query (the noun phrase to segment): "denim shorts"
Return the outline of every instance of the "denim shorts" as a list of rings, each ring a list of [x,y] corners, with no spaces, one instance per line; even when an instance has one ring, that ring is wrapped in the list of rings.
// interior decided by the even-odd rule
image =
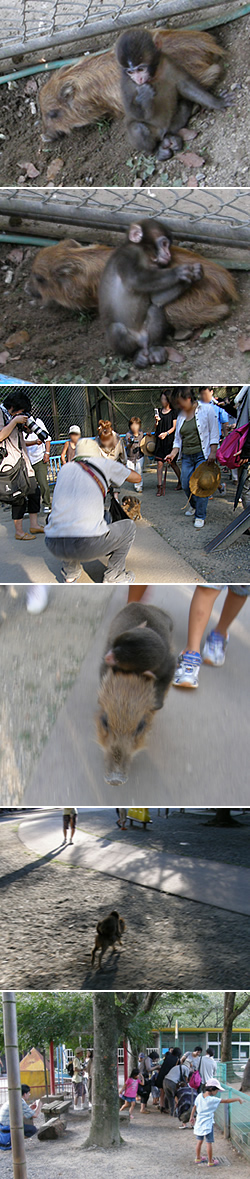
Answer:
[[[197,1135],[198,1141],[202,1142],[205,1136],[207,1142],[211,1144],[214,1140],[214,1134],[213,1127],[212,1129],[208,1134],[204,1135],[201,1136]]]

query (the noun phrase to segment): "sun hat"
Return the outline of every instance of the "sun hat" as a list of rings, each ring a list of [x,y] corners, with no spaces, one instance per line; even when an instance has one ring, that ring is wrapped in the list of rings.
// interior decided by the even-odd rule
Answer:
[[[71,433],[78,434],[79,436],[81,435],[81,431],[79,426],[75,425],[74,425],[69,428],[69,434],[73,434]]]
[[[221,480],[220,468],[216,462],[210,463],[206,461],[198,465],[190,477],[189,484],[191,494],[200,497],[205,497],[213,495],[220,484]]]
[[[93,457],[98,457],[100,460],[100,448],[98,444],[94,439],[90,438],[85,438],[81,437],[76,445],[75,458],[74,462],[78,459],[85,459]]]
[[[211,1088],[215,1088],[221,1091],[224,1091],[223,1088],[217,1078],[211,1078],[206,1082],[205,1087],[206,1089]]]

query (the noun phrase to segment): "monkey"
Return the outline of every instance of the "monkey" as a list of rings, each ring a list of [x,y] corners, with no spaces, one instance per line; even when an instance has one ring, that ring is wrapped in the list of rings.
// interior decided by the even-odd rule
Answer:
[[[154,42],[148,31],[133,30],[124,32],[119,38],[116,47],[117,58],[121,68],[121,91],[125,109],[126,125],[130,142],[133,148],[148,154],[156,152],[158,160],[167,160],[182,147],[182,139],[177,132],[186,125],[192,112],[193,102],[212,110],[222,110],[233,101],[232,95],[214,96],[189,74],[182,66],[171,61]]]
[[[154,681],[155,710],[162,709],[165,695],[173,678],[176,662],[172,641],[173,624],[169,614],[154,606],[145,606],[140,603],[130,603],[116,615],[110,628],[100,670],[101,681],[110,667],[115,675],[122,672],[125,676],[130,675],[143,676]]]
[[[141,510],[141,500],[139,500],[134,496],[126,496],[122,498],[122,506],[130,519],[138,520],[142,519]]]
[[[99,310],[106,333],[108,345],[119,355],[133,357],[136,367],[146,367],[150,364],[163,364],[167,358],[165,343],[167,332],[164,307],[180,296],[192,283],[200,281],[203,275],[203,269],[200,261],[170,267],[171,257],[171,235],[162,222],[148,219],[138,224],[132,223],[129,228],[125,244],[115,250],[104,269],[99,286]]]
[[[108,114],[114,118],[122,118],[125,114],[120,81],[121,73],[114,49],[85,57],[72,66],[62,67],[54,72],[41,88],[39,96],[44,138],[51,141],[62,135],[68,135],[74,127],[85,126]],[[184,60],[187,72],[200,83],[209,88],[214,85],[220,75],[223,51],[210,34],[205,32],[181,29],[173,30],[157,29],[152,31],[152,39],[163,54],[167,53],[169,59],[179,67]]]
[[[113,953],[118,948],[114,945],[118,941],[121,946],[121,939],[126,927],[125,921],[116,910],[112,910],[106,918],[98,922],[96,927],[97,931],[94,945],[91,956],[91,965],[93,966],[97,950],[99,950],[99,968],[101,968],[102,958],[109,946],[113,947]]]
[[[44,247],[38,251],[33,262],[31,274],[25,287],[26,293],[37,299],[45,306],[51,301],[55,301],[64,307],[74,310],[91,310],[97,307],[98,301],[98,289],[100,276],[109,257],[113,251],[112,248],[101,244],[84,246],[72,239],[66,239],[53,246]]]

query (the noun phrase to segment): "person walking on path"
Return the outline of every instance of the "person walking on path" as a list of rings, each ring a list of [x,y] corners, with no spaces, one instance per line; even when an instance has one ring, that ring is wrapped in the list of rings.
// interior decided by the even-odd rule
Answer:
[[[8,394],[0,408],[0,465],[7,461],[10,468],[14,468],[22,456],[25,466],[30,489],[26,496],[22,494],[18,495],[12,502],[12,517],[15,528],[15,538],[19,541],[29,541],[34,539],[37,534],[44,532],[44,528],[38,524],[37,516],[40,510],[40,489],[35,478],[33,468],[28,455],[24,429],[27,425],[28,419],[31,412],[31,402],[29,396],[19,388]],[[25,532],[23,528],[23,520],[26,509],[27,504],[30,521],[30,532]]]
[[[199,671],[202,661],[215,667],[220,667],[224,664],[229,638],[228,629],[241,610],[250,594],[250,586],[244,585],[231,585],[227,587],[227,594],[217,626],[210,632],[206,639],[201,653],[201,644],[204,631],[209,621],[213,606],[219,594],[225,586],[197,586],[194,592],[189,611],[188,632],[187,645],[179,656],[176,670],[173,681],[174,686],[182,688],[198,688]]]
[[[199,1165],[206,1161],[204,1157],[201,1157],[201,1148],[204,1137],[206,1137],[208,1166],[218,1165],[218,1159],[213,1157],[213,1150],[212,1146],[214,1138],[213,1128],[214,1122],[214,1115],[219,1104],[230,1104],[234,1102],[238,1102],[242,1104],[243,1099],[239,1097],[226,1098],[222,1098],[219,1091],[223,1091],[222,1087],[217,1079],[207,1083],[205,1090],[196,1097],[190,1121],[190,1125],[194,1127],[194,1132],[197,1138],[195,1163]]]
[[[176,412],[172,409],[166,392],[162,392],[160,409],[155,410],[155,437],[156,441],[155,454],[157,461],[157,496],[165,495],[167,471],[166,459],[173,468],[178,479],[176,490],[181,490],[181,471],[175,458],[170,459],[170,451],[171,453],[176,427]],[[162,478],[164,463],[165,467],[164,479],[162,485]]]
[[[129,1109],[129,1113],[130,1119],[133,1119],[133,1112],[135,1108],[137,1094],[139,1083],[139,1078],[138,1069],[133,1069],[125,1084],[120,1092],[120,1096],[125,1098],[123,1105],[120,1108],[120,1113],[126,1109]]]
[[[72,844],[76,826],[78,812],[76,807],[64,807],[63,816],[63,832],[65,845],[67,842],[67,833],[69,827],[70,829],[70,838],[69,843]]]
[[[182,457],[181,484],[189,502],[184,515],[194,517],[194,526],[201,529],[205,523],[208,500],[207,496],[190,495],[190,488],[189,483],[191,475],[204,460],[209,463],[214,463],[219,443],[219,429],[216,414],[212,404],[205,404],[201,401],[197,401],[194,389],[186,388],[181,388],[177,395],[177,402],[179,410],[172,449],[165,462],[171,462],[178,457]]]

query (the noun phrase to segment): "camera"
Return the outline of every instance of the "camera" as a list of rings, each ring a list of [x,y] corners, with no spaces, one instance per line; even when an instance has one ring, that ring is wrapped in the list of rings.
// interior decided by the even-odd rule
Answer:
[[[34,417],[30,414],[27,419],[27,424],[25,428],[25,433],[35,433],[40,443],[45,442],[49,435],[47,430],[40,427]]]

